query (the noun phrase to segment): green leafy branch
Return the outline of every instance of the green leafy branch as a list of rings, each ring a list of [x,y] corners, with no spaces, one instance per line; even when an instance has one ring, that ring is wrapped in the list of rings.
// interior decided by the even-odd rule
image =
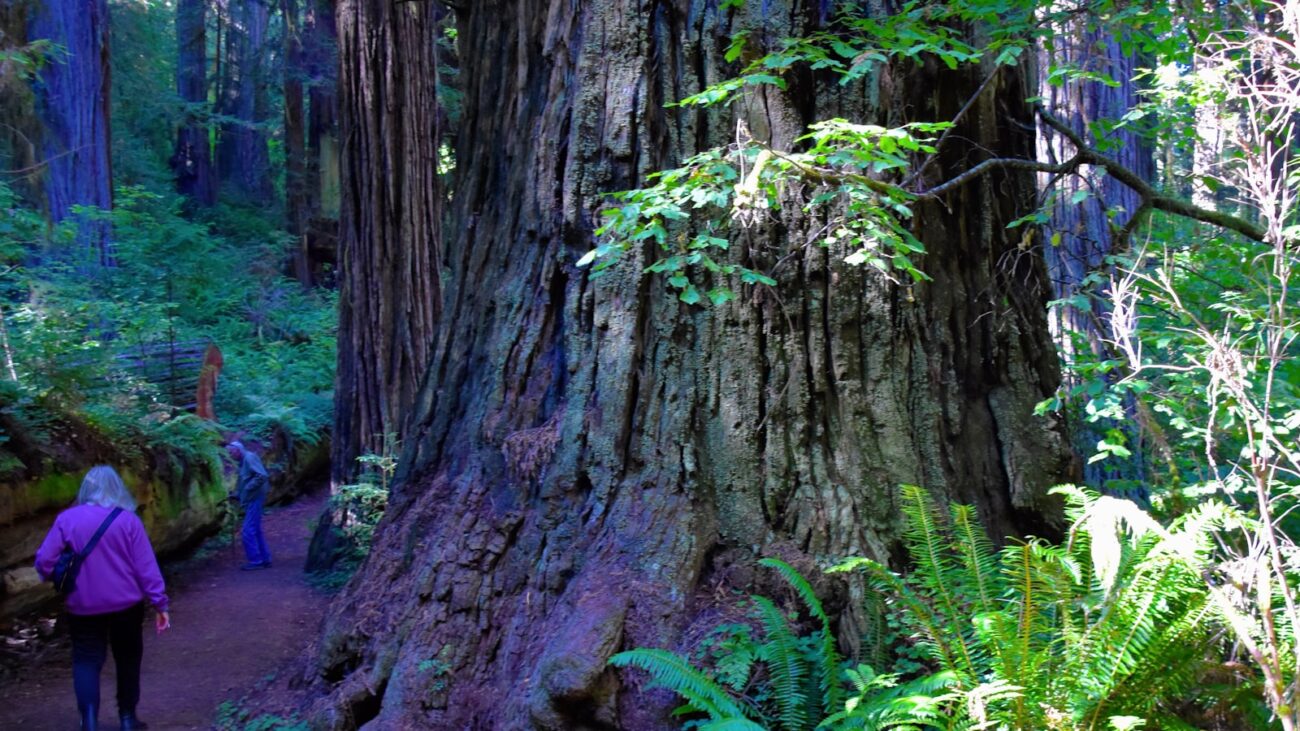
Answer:
[[[1075,155],[1060,163],[1018,158],[989,158],[943,182],[924,189],[920,178],[958,122],[990,86],[1001,66],[1020,64],[1026,50],[1039,43],[1050,49],[1062,23],[1083,18],[1119,26],[1125,44],[1170,57],[1178,55],[1175,21],[1165,6],[1139,4],[1117,7],[1106,0],[1094,0],[1081,7],[1046,10],[1027,0],[966,0],[939,5],[908,2],[894,15],[867,18],[854,8],[839,13],[828,30],[778,41],[774,50],[755,56],[749,31],[735,34],[724,55],[728,62],[747,60],[736,75],[668,106],[707,107],[739,101],[768,87],[785,91],[787,75],[797,67],[830,73],[843,84],[862,79],[882,65],[931,57],[953,69],[991,59],[993,70],[952,120],[887,128],[835,119],[814,123],[791,150],[780,150],[752,137],[741,121],[735,143],[692,156],[680,167],[651,175],[645,187],[612,195],[616,205],[603,211],[604,224],[597,229],[598,245],[577,262],[599,274],[632,247],[652,243],[663,254],[645,267],[648,273],[664,273],[682,302],[723,304],[736,296],[725,280],[738,274],[743,284],[775,284],[775,267],[760,272],[749,257],[725,254],[746,230],[779,216],[782,208],[795,206],[828,219],[808,242],[847,250],[846,263],[870,265],[898,284],[901,273],[914,282],[928,279],[915,261],[926,251],[909,227],[914,202],[923,199],[937,199],[997,169],[1017,169],[1063,176],[1079,174],[1085,166],[1101,169],[1138,193],[1142,204],[1116,238],[1124,241],[1155,210],[1226,228],[1258,241],[1263,229],[1246,218],[1202,207],[1162,193],[1105,153],[1106,139],[1094,145],[1043,108],[1036,109],[1041,120],[1075,145]],[[1116,79],[1072,63],[1053,63],[1048,70],[1048,83],[1085,82],[1115,85]],[[975,25],[984,29],[978,46],[966,38],[964,28]],[[1121,119],[1097,127],[1113,129],[1124,123]]]
[[[721,276],[738,275],[744,284],[777,284],[771,274],[721,259],[738,233],[757,225],[785,205],[798,204],[805,210],[833,211],[824,228],[823,244],[847,248],[849,264],[869,264],[892,278],[901,271],[916,281],[928,279],[914,261],[925,249],[906,224],[914,195],[874,177],[908,169],[907,153],[933,153],[933,134],[950,126],[945,123],[920,123],[888,128],[834,119],[816,123],[799,142],[808,148],[801,152],[781,151],[745,135],[732,147],[712,149],[689,158],[683,166],[650,175],[650,186],[614,195],[620,205],[603,210],[604,224],[595,232],[602,242],[578,261],[578,267],[594,264],[593,273],[603,271],[634,246],[650,242],[665,255],[645,267],[647,272],[665,274],[682,301],[694,305],[706,297],[715,305],[733,299],[734,293],[724,285],[705,287],[700,272]]]

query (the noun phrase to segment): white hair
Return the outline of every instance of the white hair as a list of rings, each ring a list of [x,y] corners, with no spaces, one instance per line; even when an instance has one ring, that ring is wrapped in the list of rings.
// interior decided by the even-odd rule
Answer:
[[[137,503],[116,471],[109,465],[98,465],[89,470],[83,480],[78,495],[78,504],[92,504],[110,508],[121,508],[128,511],[135,511]]]

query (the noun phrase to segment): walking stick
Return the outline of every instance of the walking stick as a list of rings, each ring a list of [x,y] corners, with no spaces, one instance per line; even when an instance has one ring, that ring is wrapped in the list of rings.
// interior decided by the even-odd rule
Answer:
[[[231,548],[231,554],[234,564],[237,566],[241,565],[241,562],[237,538],[238,536],[239,512],[240,506],[238,502],[232,498],[227,500],[228,512],[227,517],[230,524],[229,533],[229,541]]]

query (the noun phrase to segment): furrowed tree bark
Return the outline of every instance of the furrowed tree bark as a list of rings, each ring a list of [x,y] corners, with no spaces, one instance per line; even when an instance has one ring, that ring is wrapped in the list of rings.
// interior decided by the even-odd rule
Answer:
[[[206,15],[208,0],[178,0],[176,7],[176,31],[178,50],[176,78],[178,96],[189,107],[178,131],[175,152],[171,162],[176,176],[177,191],[197,205],[205,207],[213,205],[216,200],[216,186],[213,174],[208,126],[197,117],[208,108],[208,85],[206,61]]]
[[[92,206],[106,210],[112,208],[110,105],[109,14],[107,0],[40,0],[29,10],[28,40],[48,39],[65,49],[62,59],[53,59],[43,67],[35,85],[37,114],[41,123],[41,149],[45,172],[42,183],[47,211],[51,221],[57,223],[73,215],[73,206]],[[82,267],[112,266],[115,259],[107,221],[79,221],[77,257]]]
[[[233,117],[236,113],[238,95],[239,39],[239,19],[242,14],[242,0],[215,0],[214,7],[216,19],[215,26],[217,31],[215,61],[216,106],[218,113],[224,117]],[[217,143],[215,147],[215,164],[219,185],[230,179],[235,166],[234,129],[229,122],[223,121],[218,129]]]
[[[728,11],[704,0],[485,1],[457,10],[464,108],[448,217],[442,311],[391,501],[368,560],[333,606],[308,664],[319,700],[312,721],[326,728],[665,729],[674,700],[665,693],[649,693],[605,665],[614,651],[635,646],[679,646],[733,613],[736,594],[754,590],[752,565],[761,556],[778,554],[804,565],[850,555],[893,557],[901,522],[894,503],[897,483],[920,483],[944,499],[973,503],[995,534],[1049,531],[1056,512],[1045,489],[1070,474],[1069,452],[1055,423],[1031,416],[1060,378],[1043,308],[1048,287],[1042,262],[1005,224],[1035,209],[1033,172],[1004,168],[917,209],[914,229],[930,250],[921,266],[935,281],[899,288],[877,273],[841,264],[846,251],[809,246],[822,221],[794,206],[733,242],[733,260],[773,273],[778,287],[741,290],[738,300],[709,310],[682,305],[660,278],[642,273],[654,253],[637,252],[596,280],[573,264],[590,247],[605,193],[635,186],[650,172],[732,137],[735,121],[728,113],[663,107],[735,71],[722,60],[731,33],[744,29],[766,44],[826,26],[825,3],[771,2]],[[788,92],[767,91],[739,106],[754,135],[787,150],[806,123],[833,115],[886,124],[950,119],[987,74],[930,64],[900,67],[849,87],[809,73],[794,74]],[[947,179],[989,156],[1033,156],[1032,78],[1009,68],[964,118],[956,136],[970,143],[945,147],[927,182]],[[340,5],[345,111],[364,70],[385,69],[368,54],[386,39],[367,25],[377,8],[354,0]],[[369,148],[356,146],[346,152],[344,232],[358,226],[357,165]],[[372,124],[402,139],[413,107],[373,103]],[[858,634],[861,604],[840,605],[841,638]],[[424,3],[385,6],[413,23]],[[410,74],[399,83],[427,85],[433,76]]]
[[[1045,259],[1052,277],[1053,295],[1062,300],[1079,293],[1083,279],[1102,266],[1104,258],[1113,251],[1113,234],[1123,228],[1142,202],[1137,192],[1100,170],[1085,168],[1081,174],[1041,181],[1045,184],[1054,183],[1058,196],[1052,208],[1047,234],[1060,236],[1044,245]],[[1090,123],[1119,119],[1139,102],[1133,78],[1139,61],[1134,54],[1125,54],[1118,39],[1100,31],[1077,28],[1057,36],[1057,46],[1040,66],[1045,71],[1050,61],[1073,64],[1091,72],[1107,74],[1120,84],[1113,87],[1090,81],[1072,81],[1057,85],[1041,84],[1046,108],[1064,122],[1086,134]],[[1066,306],[1051,310],[1051,323],[1066,357],[1076,348],[1066,333],[1082,333],[1093,339],[1108,337],[1101,329],[1098,314],[1085,308]],[[1129,128],[1113,132],[1106,141],[1114,144],[1112,158],[1148,182],[1154,173],[1151,145]],[[1047,125],[1040,125],[1039,159],[1063,161],[1074,155],[1074,145]],[[1074,202],[1075,194],[1087,194],[1085,201]],[[1113,208],[1117,214],[1113,222],[1106,213]]]
[[[346,61],[339,80],[343,180],[339,250],[340,278],[339,350],[334,431],[332,435],[332,478],[336,485],[351,479],[357,472],[356,458],[367,451],[382,452],[386,433],[402,438],[420,381],[427,369],[438,296],[440,266],[437,259],[441,205],[436,169],[437,152],[435,74],[433,45],[437,12],[431,3],[394,4],[383,0],[346,0],[338,4],[339,53]]]

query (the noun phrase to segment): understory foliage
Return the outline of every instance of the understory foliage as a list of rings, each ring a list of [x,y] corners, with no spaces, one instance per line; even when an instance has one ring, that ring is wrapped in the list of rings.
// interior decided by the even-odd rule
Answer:
[[[264,713],[255,716],[239,704],[231,701],[224,701],[217,709],[216,716],[213,727],[219,731],[309,731],[310,725],[296,718]]]
[[[131,444],[172,446],[198,463],[217,463],[221,428],[266,438],[276,429],[308,445],[324,437],[330,419],[334,349],[333,294],[307,291],[279,274],[285,242],[272,226],[250,227],[250,211],[217,211],[209,222],[183,216],[176,196],[148,192],[142,188],[119,188],[113,211],[90,211],[49,229],[36,212],[23,206],[4,182],[0,180],[0,254],[6,267],[0,281],[0,364],[5,386],[3,406],[16,427],[25,428],[36,443],[55,438],[48,425],[76,423],[98,434],[104,442],[128,449]],[[180,408],[193,401],[193,391],[175,392],[166,381],[136,365],[140,348],[167,348],[171,343],[215,344],[225,359],[214,401],[219,425],[205,425]],[[117,267],[91,268],[75,258],[78,224],[103,219],[111,225],[119,261]],[[11,473],[40,465],[24,465],[20,456],[7,451],[2,465]]]
[[[1215,532],[1219,550],[1205,578],[1233,641],[1234,657],[1261,674],[1263,697],[1283,729],[1300,729],[1300,596],[1300,569],[1295,510],[1300,492],[1300,455],[1294,438],[1300,426],[1295,274],[1300,258],[1300,9],[1296,3],[1261,2],[1231,7],[1231,22],[1208,26],[1194,50],[1194,74],[1166,66],[1153,73],[1147,102],[1133,113],[1169,121],[1170,129],[1186,129],[1193,120],[1200,134],[1181,143],[1201,151],[1187,171],[1192,194],[1251,220],[1253,228],[1244,238],[1215,228],[1152,216],[1127,250],[1118,251],[1095,276],[1090,302],[1107,323],[1108,340],[1074,366],[1091,377],[1082,380],[1083,391],[1061,396],[1082,403],[1090,418],[1129,419],[1136,427],[1140,457],[1149,464],[1151,503],[1163,515],[1212,510],[1226,511]]]
[[[357,461],[361,468],[354,482],[336,486],[330,500],[330,515],[335,524],[339,545],[336,556],[328,571],[313,573],[312,582],[321,589],[333,590],[342,587],[362,563],[370,551],[375,531],[387,507],[391,482],[396,471],[399,443],[395,433],[385,434],[380,453],[369,452],[358,457]]]
[[[213,207],[198,206],[176,194],[176,127],[197,114],[177,96],[177,3],[160,0],[111,1],[108,45],[111,141],[113,209],[78,208],[60,223],[50,224],[44,202],[48,160],[27,160],[20,152],[40,148],[39,122],[32,117],[43,67],[67,63],[70,51],[59,41],[40,39],[14,46],[22,38],[0,34],[0,96],[6,100],[0,142],[0,405],[8,430],[25,432],[0,436],[0,479],[39,472],[45,455],[88,441],[130,452],[165,446],[189,464],[217,464],[222,431],[265,439],[275,432],[301,447],[324,440],[331,420],[335,343],[335,293],[303,286],[283,276],[294,238],[285,233],[278,198],[236,205],[237,191],[227,189]],[[167,383],[159,369],[142,368],[140,352],[166,350],[178,342],[192,351],[211,343],[220,348],[224,362],[215,395],[216,425],[204,425],[184,411],[195,402],[193,384],[199,366],[185,368],[185,389]],[[110,231],[113,265],[101,265],[84,245],[84,226]],[[281,142],[267,143],[275,175],[283,177]],[[202,121],[214,129],[223,119],[201,113]],[[271,77],[258,80],[274,91]]]
[[[1215,612],[1199,570],[1214,546],[1202,523],[1192,523],[1170,537],[1132,503],[1074,488],[1057,488],[1067,499],[1075,523],[1067,543],[1057,546],[1032,538],[995,551],[969,506],[953,505],[945,515],[922,488],[906,485],[901,493],[908,526],[903,538],[915,568],[904,577],[869,559],[853,559],[835,570],[864,570],[871,586],[889,595],[889,609],[901,614],[927,660],[957,677],[956,687],[970,691],[989,685],[1000,690],[971,720],[1011,729],[1049,729],[1166,728],[1186,728],[1178,713],[1205,674],[1214,636]]]
[[[706,644],[712,658],[710,670],[694,667],[689,659],[668,650],[639,648],[614,655],[609,662],[619,667],[634,667],[648,672],[654,684],[674,691],[685,701],[678,715],[707,717],[707,722],[694,717],[683,726],[710,731],[776,729],[795,731],[825,727],[829,723],[870,720],[879,728],[941,716],[944,705],[957,699],[941,692],[956,679],[948,673],[899,685],[897,675],[879,675],[867,665],[848,667],[838,652],[829,617],[808,581],[787,563],[769,557],[759,563],[778,572],[801,601],[808,623],[793,619],[768,597],[750,596],[752,624],[725,625],[715,629]]]
[[[343,563],[353,568],[368,553],[375,529],[387,506],[390,484],[396,469],[396,440],[391,433],[385,441],[385,448],[382,454],[368,453],[356,458],[362,469],[355,483],[339,486],[332,498],[332,506],[339,516],[345,538],[350,548],[350,553]]]
[[[908,527],[903,538],[913,567],[904,577],[864,557],[843,562],[832,571],[865,573],[869,589],[886,596],[885,607],[905,627],[904,643],[894,650],[921,659],[929,673],[907,680],[839,657],[829,621],[810,584],[788,565],[770,558],[761,563],[779,571],[801,599],[809,620],[804,633],[766,597],[753,597],[753,617],[762,634],[755,639],[748,626],[718,628],[725,641],[709,643],[715,657],[702,668],[667,650],[637,649],[615,655],[612,664],[648,670],[654,683],[674,691],[687,702],[680,711],[691,718],[684,727],[708,729],[983,729],[1085,731],[1109,729],[1188,729],[1218,713],[1267,729],[1258,698],[1214,687],[1211,678],[1223,671],[1218,644],[1223,625],[1222,608],[1203,579],[1215,549],[1212,530],[1229,518],[1227,512],[1207,508],[1166,530],[1132,503],[1070,486],[1057,489],[1069,503],[1074,526],[1063,546],[1031,538],[996,550],[969,506],[955,505],[943,512],[922,488],[907,485],[901,492]]]

